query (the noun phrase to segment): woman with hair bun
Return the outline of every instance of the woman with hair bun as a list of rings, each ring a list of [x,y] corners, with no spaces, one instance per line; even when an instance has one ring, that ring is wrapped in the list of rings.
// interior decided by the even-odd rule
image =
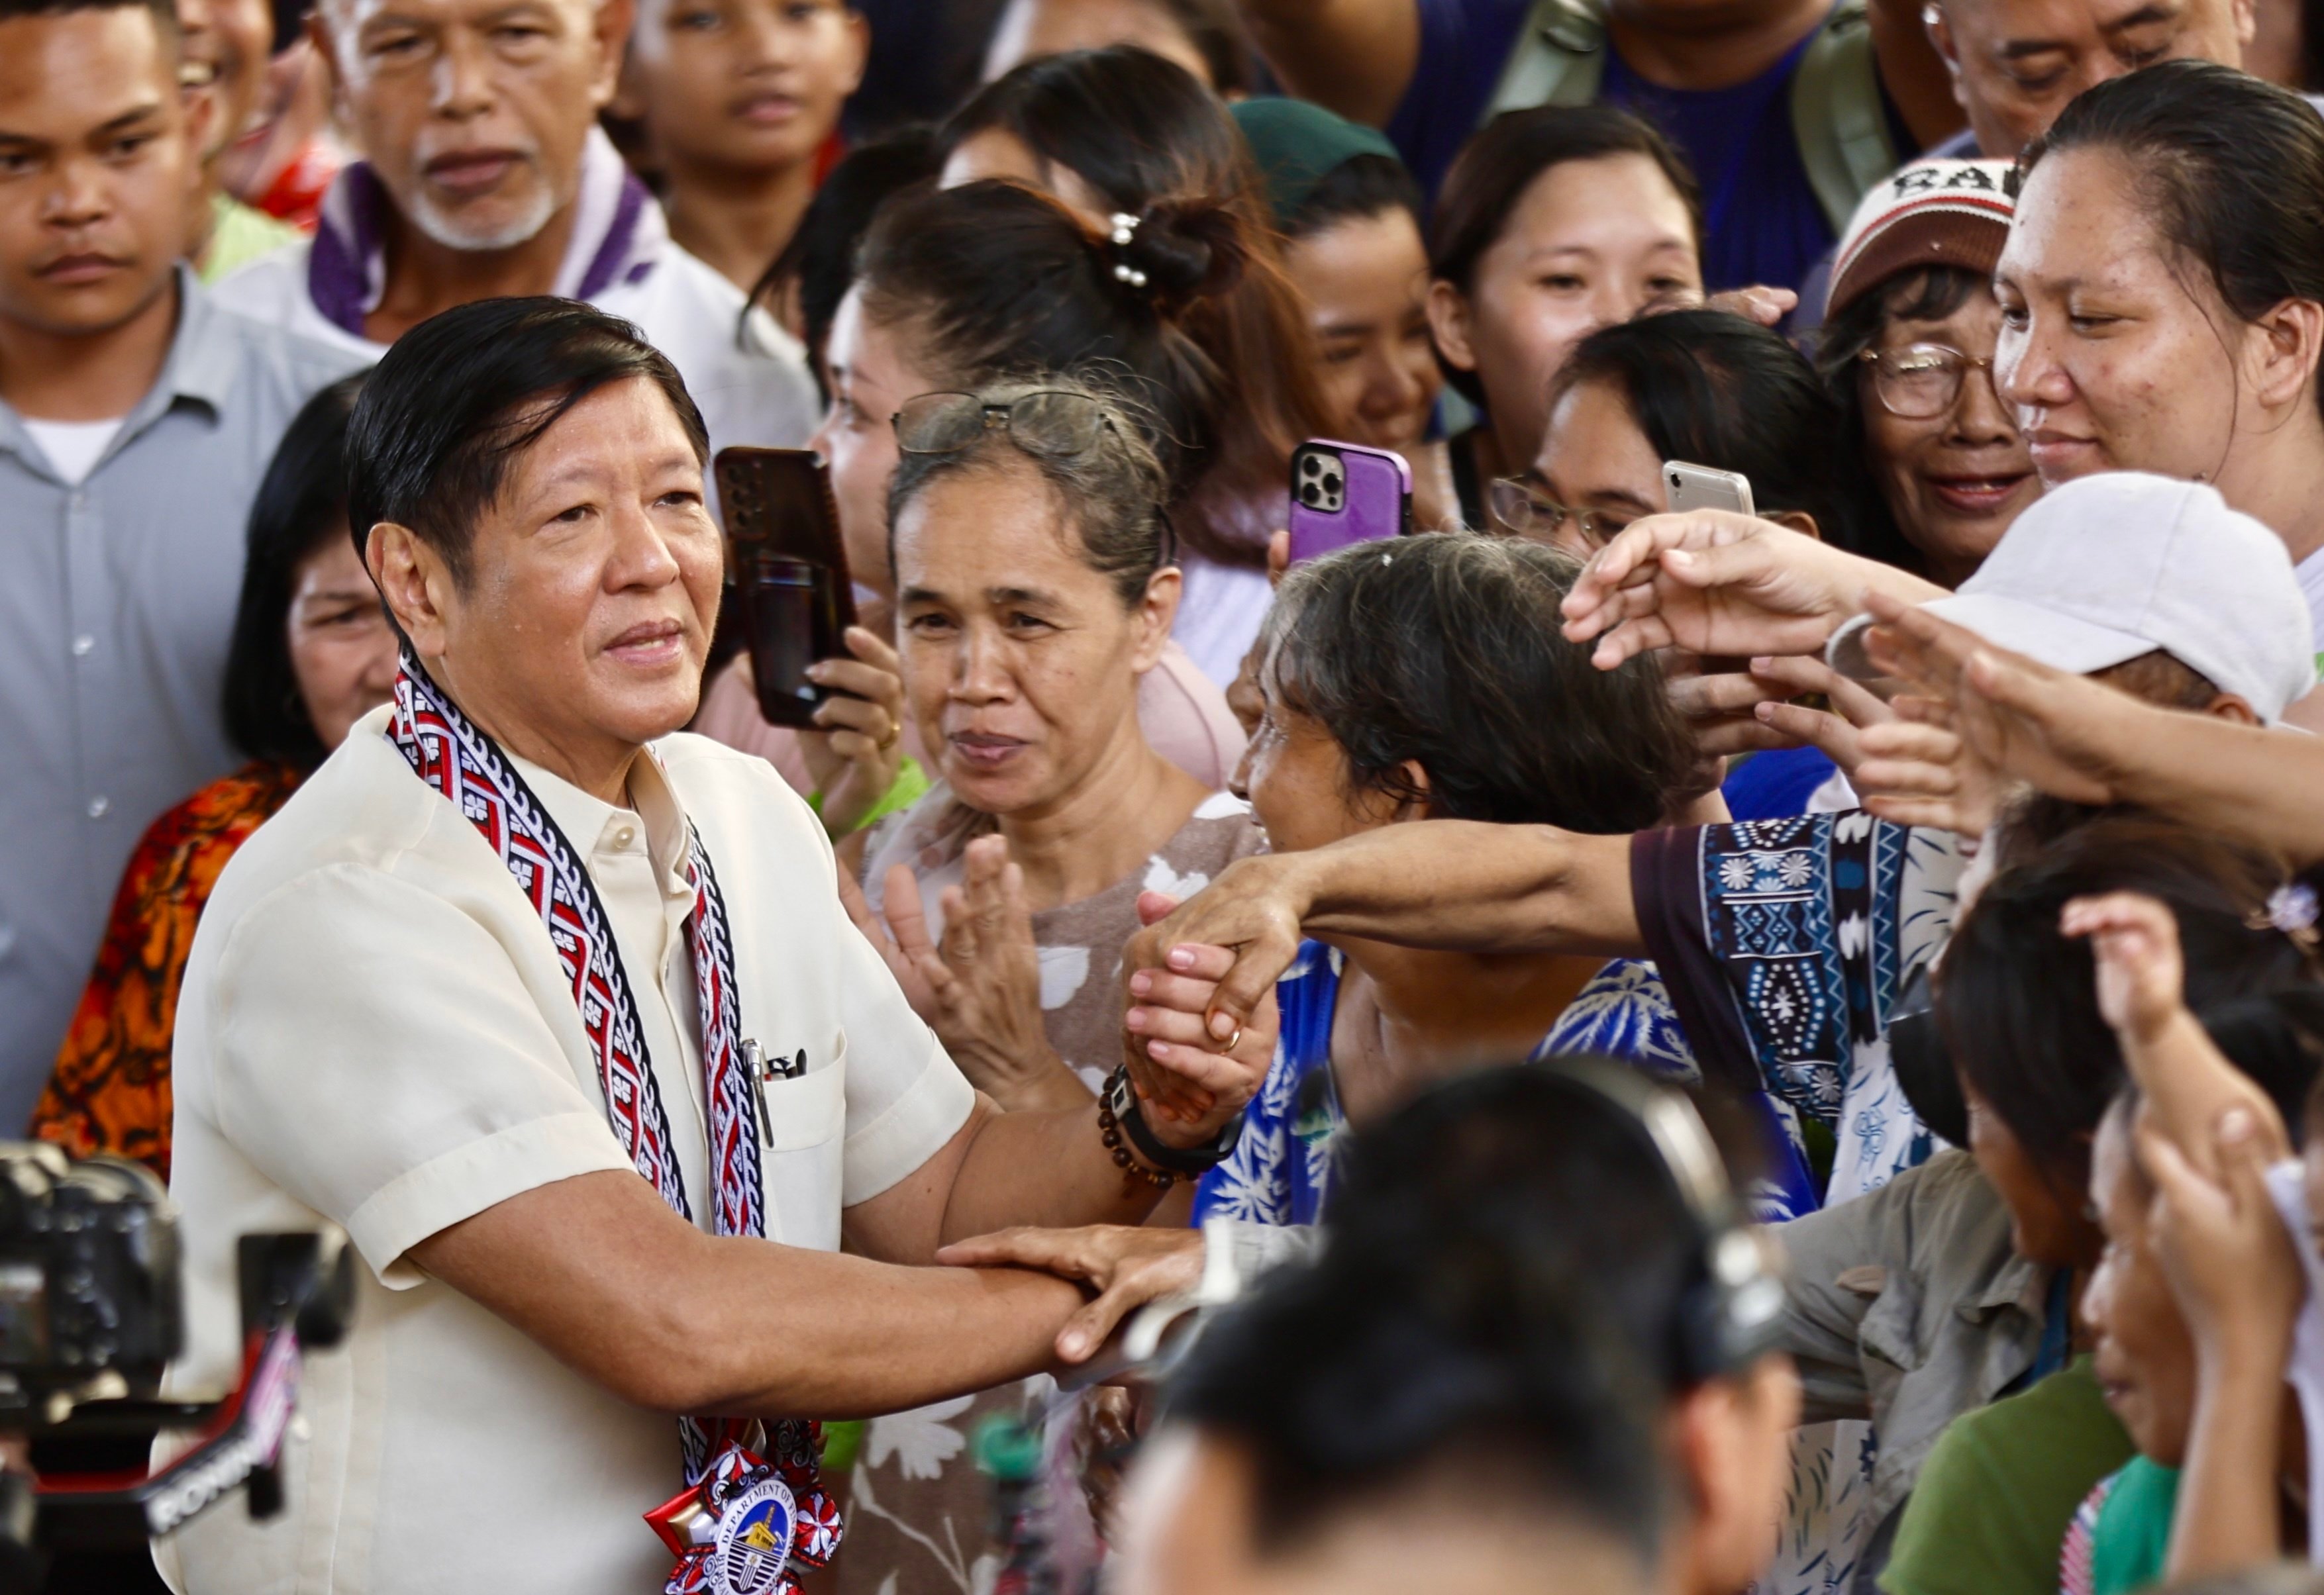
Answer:
[[[1283,270],[1259,176],[1227,107],[1183,67],[1131,45],[1029,60],[982,89],[942,129],[946,188],[999,178],[1052,194],[1082,217],[1128,319],[1161,321],[1173,334],[1174,405],[1185,426],[1173,452],[1174,526],[1187,578],[1176,637],[1222,688],[1232,681],[1267,608],[1266,538],[1286,522],[1289,455],[1303,438],[1329,433],[1331,411],[1317,383],[1305,306]]]

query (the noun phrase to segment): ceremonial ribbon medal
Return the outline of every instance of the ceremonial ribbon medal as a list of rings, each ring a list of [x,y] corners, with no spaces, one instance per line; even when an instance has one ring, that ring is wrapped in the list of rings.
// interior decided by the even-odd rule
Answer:
[[[407,648],[397,680],[390,737],[420,778],[452,803],[493,848],[538,912],[568,979],[591,1046],[611,1127],[637,1171],[679,1216],[694,1221],[632,990],[606,917],[581,857],[491,738],[466,720]],[[792,1595],[798,1568],[826,1565],[842,1533],[839,1514],[819,1480],[820,1425],[794,1419],[772,1423],[689,1416],[679,1419],[684,1489],[645,1517],[679,1560],[666,1586],[667,1595]],[[743,1059],[736,979],[724,901],[702,838],[689,827],[686,875],[696,899],[687,924],[695,968],[707,1104],[716,1234],[763,1237],[758,1086]]]

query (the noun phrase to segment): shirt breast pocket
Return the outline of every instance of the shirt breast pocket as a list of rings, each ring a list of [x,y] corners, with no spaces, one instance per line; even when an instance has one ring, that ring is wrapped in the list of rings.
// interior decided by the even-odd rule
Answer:
[[[797,1078],[770,1080],[762,1085],[760,1105],[766,1129],[761,1157],[768,1238],[789,1245],[828,1250],[838,1249],[845,1113],[846,1040],[843,1031],[829,1045],[826,1063],[816,1065],[811,1052],[808,1071]]]

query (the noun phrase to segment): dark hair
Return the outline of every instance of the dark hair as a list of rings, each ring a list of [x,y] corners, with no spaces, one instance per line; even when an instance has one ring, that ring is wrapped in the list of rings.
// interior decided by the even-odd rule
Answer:
[[[371,528],[383,521],[409,526],[444,558],[456,580],[466,581],[475,520],[498,499],[508,467],[582,400],[611,383],[636,377],[655,382],[670,402],[698,460],[708,457],[705,426],[675,367],[632,325],[578,301],[545,296],[475,300],[428,318],[398,339],[376,364],[353,413],[347,441],[348,525],[359,552],[365,550]]]
[[[1167,475],[1173,512],[1184,506],[1246,413],[1238,373],[1194,335],[1184,308],[1214,295],[1244,267],[1247,235],[1231,215],[1217,207],[1160,206],[1150,208],[1128,246],[1116,248],[1056,198],[1010,183],[989,180],[955,189],[900,195],[876,220],[862,251],[860,283],[865,314],[878,323],[911,329],[917,363],[940,382],[966,388],[1047,372],[1088,378],[1130,398]],[[1187,541],[1212,554],[1196,514],[1173,512],[1173,525]],[[1115,274],[1119,263],[1146,274],[1144,286],[1128,285]]]
[[[1862,471],[1831,447],[1840,428],[1839,410],[1808,363],[1780,334],[1729,311],[1700,309],[1650,315],[1601,327],[1579,342],[1550,383],[1551,408],[1573,389],[1591,383],[1608,383],[1621,395],[1637,424],[1663,460],[1682,460],[1746,475],[1759,513],[1802,512],[1813,516],[1821,535],[1845,546],[1862,517],[1861,502],[1869,490]]]
[[[311,771],[327,754],[305,708],[290,656],[286,622],[299,567],[344,530],[347,502],[346,451],[350,416],[367,377],[360,372],[321,389],[306,402],[284,433],[260,483],[249,518],[243,581],[226,663],[223,694],[224,722],[230,740],[248,756]]]
[[[1705,231],[1701,190],[1685,160],[1651,124],[1625,109],[1600,104],[1577,106],[1546,106],[1503,113],[1489,122],[1460,150],[1437,194],[1428,237],[1431,275],[1470,295],[1479,263],[1507,229],[1511,216],[1535,181],[1554,167],[1570,162],[1640,154],[1654,162],[1685,203],[1698,252]],[[1473,402],[1483,402],[1475,373],[1446,367],[1447,380]]]
[[[2020,157],[2016,176],[2019,185],[2048,154],[2081,148],[2109,149],[2122,154],[2157,229],[2174,252],[2203,268],[2229,313],[2249,323],[2286,300],[2324,301],[2324,122],[2300,95],[2218,63],[2179,59],[2101,83],[2078,95]],[[2324,384],[2318,384],[2317,401],[2324,409]]]
[[[1345,752],[1353,788],[1426,805],[1437,816],[1508,824],[1538,823],[1591,834],[1622,834],[1655,826],[1694,769],[1694,742],[1667,696],[1659,665],[1645,657],[1604,672],[1561,632],[1560,607],[1582,567],[1545,544],[1462,532],[1359,545],[1297,567],[1285,581],[1264,629],[1267,680],[1290,707],[1318,721]],[[1404,761],[1416,761],[1428,777],[1425,794],[1405,777]]]
[[[182,32],[173,0],[0,0],[0,23],[22,19],[60,17],[85,12],[144,8],[153,19],[159,35],[167,48],[173,53],[181,46]]]
[[[997,130],[1012,134],[1043,162],[1068,170],[1096,191],[1113,212],[1139,218],[1130,250],[1167,253],[1187,247],[1171,235],[1193,230],[1203,251],[1238,256],[1232,273],[1219,277],[1214,290],[1175,307],[1183,332],[1221,373],[1223,405],[1200,464],[1201,484],[1239,498],[1283,492],[1291,452],[1302,439],[1331,429],[1309,346],[1312,337],[1298,291],[1284,274],[1262,184],[1240,131],[1219,98],[1180,66],[1138,47],[1122,45],[1029,60],[980,90],[946,122],[938,135],[945,156],[975,134]],[[1178,518],[1181,538],[1213,558],[1247,565],[1263,564],[1264,549],[1217,538],[1196,516]],[[984,287],[962,274],[956,287],[970,293]],[[1158,281],[1140,260],[1120,262]]]
[[[1656,1435],[1666,1388],[1653,1348],[1674,1337],[1682,1281],[1699,1268],[1702,1246],[1666,1172],[1654,1166],[1642,1144],[1523,1065],[1471,1074],[1430,1093],[1356,1140],[1320,1258],[1278,1271],[1206,1331],[1168,1390],[1168,1415],[1247,1444],[1257,1462],[1253,1529],[1261,1554],[1295,1549],[1347,1517],[1430,1482],[1451,1483],[1481,1507],[1591,1527],[1653,1563],[1665,1501]]]
[[[1101,407],[1103,413],[1093,447],[1075,456],[1049,455],[1019,447],[1005,429],[986,427],[963,449],[943,454],[902,453],[888,498],[891,567],[894,530],[908,505],[940,477],[1001,466],[1020,457],[1038,471],[1078,534],[1078,552],[1088,567],[1111,580],[1125,606],[1137,605],[1155,572],[1163,567],[1167,547],[1163,472],[1128,402],[1101,387],[1056,374],[1035,374],[1021,382],[981,390],[973,396],[983,407],[1004,406],[1030,392],[1069,392]],[[977,529],[961,528],[962,535],[976,536]]]
[[[1892,321],[1939,322],[1960,311],[1978,291],[1991,292],[1991,278],[1959,265],[1935,264],[1902,271],[1851,301],[1823,324],[1816,347],[1816,366],[1840,414],[1838,438],[1857,439],[1856,453],[1869,474],[1872,463],[1866,418],[1867,375],[1860,356],[1876,344]],[[1840,542],[1840,531],[1826,535],[1849,551],[1918,575],[1929,574],[1926,555],[1905,537],[1884,495],[1875,490],[1861,494],[1859,520],[1848,541]]]
[[[2233,999],[2202,1007],[2197,1016],[2209,1037],[2235,1067],[2264,1090],[2281,1112],[2294,1148],[2303,1146],[2310,1128],[2308,1109],[2319,1082],[2324,1082],[2324,985],[2311,983]]]
[[[1418,184],[1401,161],[1378,153],[1358,153],[1341,162],[1319,179],[1295,211],[1278,219],[1279,231],[1286,237],[1295,240],[1314,235],[1348,220],[1367,218],[1402,209],[1419,226],[1425,204]]]
[[[2171,908],[2184,953],[2187,1002],[2199,1012],[2230,999],[2291,988],[2313,979],[2313,965],[2291,937],[2250,923],[2282,878],[2274,862],[2232,844],[2139,815],[2101,816],[2059,839],[2034,858],[1996,875],[1956,928],[1935,979],[1935,1013],[1948,1051],[1964,1079],[1985,1099],[2060,1194],[2079,1203],[2088,1176],[2088,1142],[2125,1076],[2118,1043],[2097,1008],[2094,960],[2087,940],[2064,936],[2058,927],[2063,908],[2073,899],[2119,890],[2144,892]]]
[[[806,345],[819,390],[826,383],[820,362],[839,306],[856,277],[856,254],[881,206],[892,195],[935,177],[942,167],[933,128],[917,125],[901,128],[854,147],[833,167],[816,191],[791,237],[752,290],[748,302],[757,306],[787,284],[795,283]]]

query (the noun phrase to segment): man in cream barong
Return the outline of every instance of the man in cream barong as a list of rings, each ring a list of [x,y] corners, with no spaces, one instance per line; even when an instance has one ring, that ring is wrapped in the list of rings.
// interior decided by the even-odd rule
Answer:
[[[347,1351],[310,1363],[281,1518],[215,1511],[156,1552],[175,1588],[193,1592],[741,1589],[784,1546],[792,1573],[829,1555],[834,1526],[805,1419],[903,1409],[1037,1370],[1081,1292],[1045,1276],[925,1267],[942,1242],[1013,1223],[1138,1222],[1176,1171],[1209,1159],[1267,1065],[1268,1037],[1180,1061],[1216,1103],[1201,1122],[1142,1114],[1132,1094],[1077,1111],[1001,1115],[968,1086],[843,910],[823,828],[769,765],[678,732],[693,715],[721,582],[721,537],[704,506],[705,433],[675,370],[627,325],[572,301],[512,299],[461,306],[406,334],[372,376],[349,436],[350,523],[408,647],[396,704],[370,716],[225,871],[195,941],[177,1027],[174,1191],[188,1240],[189,1344],[174,1388],[222,1387],[238,1369],[234,1237],[335,1221],[368,1263]]]

